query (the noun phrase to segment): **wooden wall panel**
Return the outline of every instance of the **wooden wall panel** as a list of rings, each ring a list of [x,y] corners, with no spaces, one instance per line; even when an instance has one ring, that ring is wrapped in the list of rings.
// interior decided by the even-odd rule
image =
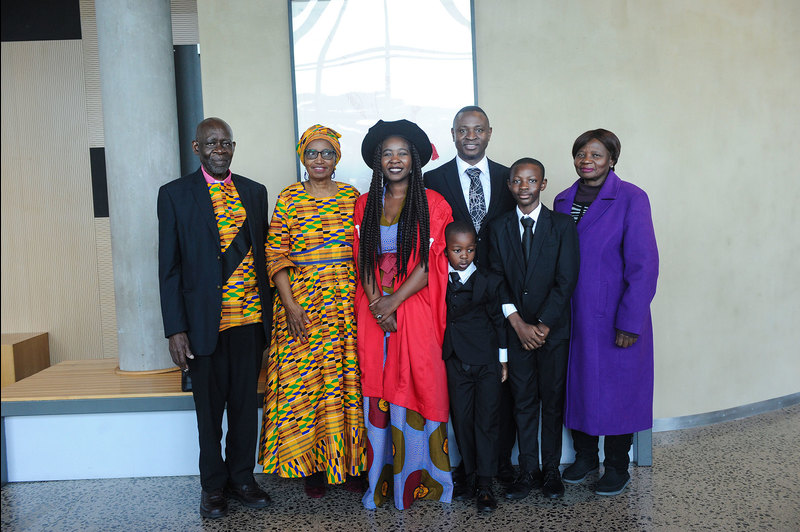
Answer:
[[[50,333],[51,361],[103,358],[96,243],[92,204],[86,105],[83,70],[83,52],[80,40],[58,41],[2,42],[2,284],[2,332],[46,331]]]
[[[101,324],[103,353],[105,358],[116,358],[118,354],[118,348],[117,327],[115,305],[115,294],[110,223],[109,217],[104,218],[95,218],[94,222],[97,253],[97,267],[99,290],[99,300]]]
[[[100,80],[98,46],[94,0],[80,0],[81,25],[86,104],[89,139],[89,148],[104,147],[104,138],[101,89]]]
[[[79,0],[82,40],[2,43],[2,332],[46,331],[50,333],[50,357],[53,364],[61,361],[116,357],[118,353],[110,219],[93,217],[89,148],[104,147],[103,116],[94,0]],[[196,0],[171,0],[174,44],[195,44],[199,42]]]
[[[171,0],[171,10],[173,41],[174,45],[189,45],[199,43],[198,18],[196,0]]]

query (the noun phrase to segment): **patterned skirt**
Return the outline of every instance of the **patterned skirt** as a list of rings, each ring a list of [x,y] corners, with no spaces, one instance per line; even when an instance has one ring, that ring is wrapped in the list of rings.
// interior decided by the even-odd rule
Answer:
[[[369,486],[362,500],[363,505],[369,509],[375,509],[392,496],[397,509],[408,509],[415,499],[434,500],[447,503],[451,503],[453,487],[448,450],[447,423],[437,422],[426,419],[419,413],[374,397],[363,397],[367,440],[366,447]]]

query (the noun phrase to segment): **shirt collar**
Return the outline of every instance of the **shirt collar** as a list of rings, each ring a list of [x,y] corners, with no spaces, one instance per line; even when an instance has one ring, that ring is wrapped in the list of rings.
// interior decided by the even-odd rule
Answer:
[[[484,173],[488,179],[489,176],[489,170],[488,159],[485,155],[477,164],[472,165],[462,160],[460,157],[456,156],[456,162],[459,176],[464,176],[466,169],[474,167],[479,168],[483,175]]]
[[[205,179],[208,184],[221,183],[225,185],[230,185],[232,182],[232,174],[229,169],[225,179],[221,181],[216,179],[206,172],[205,168],[201,166],[201,170]]]
[[[464,271],[455,270],[452,266],[448,264],[449,273],[457,272],[462,283],[462,284],[466,283],[469,278],[477,269],[475,264],[473,261]]]
[[[521,224],[521,219],[524,217],[528,217],[534,219],[534,226],[538,222],[538,218],[540,214],[542,206],[541,200],[536,208],[529,214],[526,215],[522,213],[518,205],[516,208],[516,212],[518,220]]]

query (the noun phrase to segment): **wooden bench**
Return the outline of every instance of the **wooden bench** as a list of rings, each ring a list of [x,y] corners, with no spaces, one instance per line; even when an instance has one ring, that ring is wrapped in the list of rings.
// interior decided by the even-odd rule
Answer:
[[[2,333],[2,352],[0,386],[11,384],[36,373],[50,366],[49,345],[48,333]]]

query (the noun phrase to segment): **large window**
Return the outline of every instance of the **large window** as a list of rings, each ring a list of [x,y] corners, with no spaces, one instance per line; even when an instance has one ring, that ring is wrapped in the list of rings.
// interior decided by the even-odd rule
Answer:
[[[367,129],[379,119],[390,120],[405,118],[418,123],[430,137],[441,158],[426,165],[426,171],[452,158],[455,152],[450,131],[453,116],[462,106],[475,104],[471,0],[305,0],[291,2],[291,16],[297,114],[297,127],[300,133],[315,122],[331,127],[342,134],[343,157],[336,170],[336,179],[353,184],[362,191],[367,191],[371,174],[361,158],[360,146]]]

